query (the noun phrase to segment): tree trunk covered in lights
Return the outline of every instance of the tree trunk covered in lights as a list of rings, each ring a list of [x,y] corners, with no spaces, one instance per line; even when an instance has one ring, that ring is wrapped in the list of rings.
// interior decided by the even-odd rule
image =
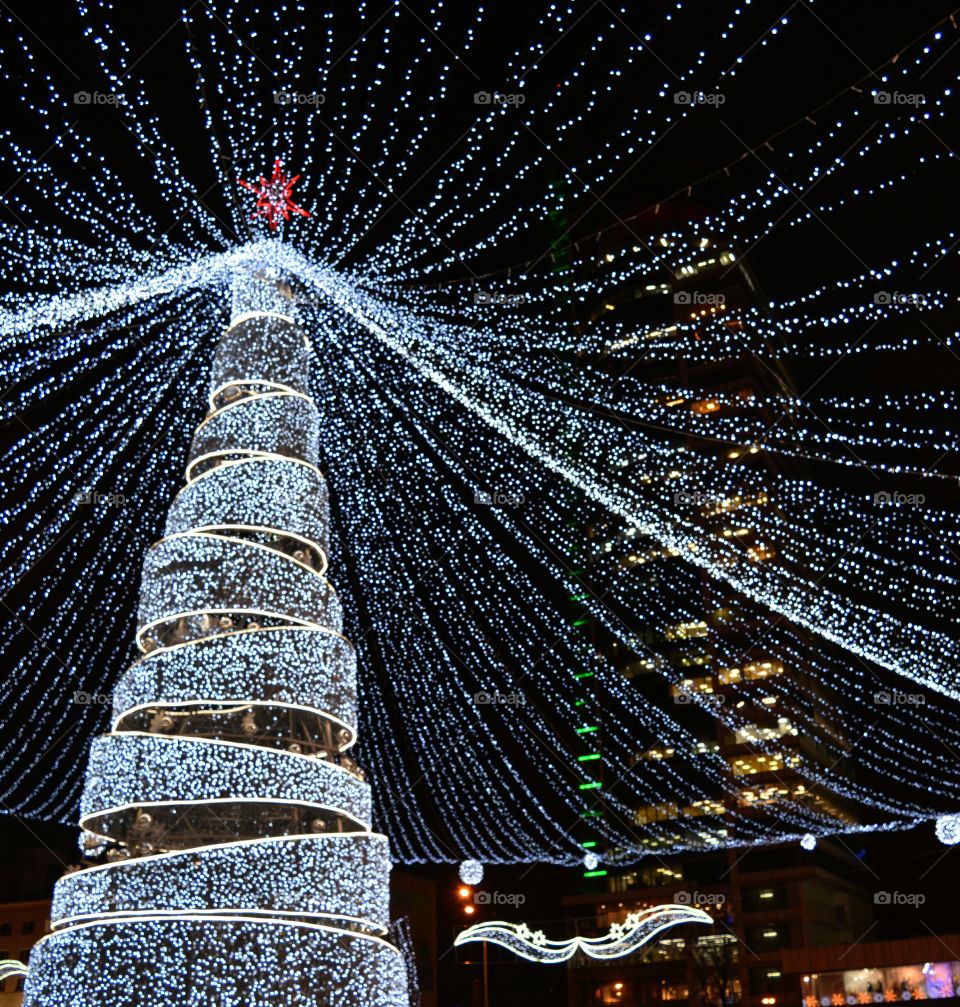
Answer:
[[[251,271],[235,279],[232,319],[213,360],[209,414],[196,431],[187,468],[187,482],[170,507],[165,534],[145,559],[137,632],[142,658],[123,675],[114,694],[114,731],[94,741],[81,806],[82,845],[91,863],[56,884],[51,917],[53,932],[34,946],[26,985],[25,1004],[104,1005],[398,1005],[406,1003],[406,971],[401,953],[387,940],[390,860],[386,837],[371,832],[371,789],[347,752],[356,740],[356,658],[342,630],[341,605],[326,579],[328,510],[325,482],[318,468],[319,419],[307,385],[309,344],[293,318],[293,304],[277,281]]]

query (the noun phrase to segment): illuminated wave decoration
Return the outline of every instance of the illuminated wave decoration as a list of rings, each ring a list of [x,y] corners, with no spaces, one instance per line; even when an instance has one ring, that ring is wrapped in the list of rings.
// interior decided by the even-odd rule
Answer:
[[[148,551],[143,569],[137,639],[142,655],[122,678],[113,694],[112,731],[93,741],[81,805],[82,849],[88,862],[56,883],[50,931],[31,951],[29,969],[4,961],[0,975],[26,975],[24,1003],[30,1007],[154,1007],[179,1002],[305,1007],[315,1003],[393,1007],[407,1004],[407,963],[388,938],[390,852],[387,837],[371,832],[371,787],[349,752],[357,739],[356,656],[343,630],[341,605],[326,578],[329,515],[326,483],[317,466],[320,428],[315,405],[300,389],[308,387],[306,341],[278,281],[254,262],[235,279],[234,314],[214,358],[209,415],[195,434],[184,487],[171,509],[166,536]]]
[[[21,977],[27,975],[27,969],[25,965],[18,960],[10,959],[4,959],[0,961],[0,982],[11,977]]]
[[[612,924],[607,935],[595,938],[576,937],[560,941],[549,940],[542,931],[532,931],[527,924],[498,921],[478,923],[461,932],[454,941],[454,947],[476,942],[486,942],[498,945],[528,960],[540,963],[559,963],[569,960],[577,951],[596,959],[614,959],[630,954],[649,944],[663,930],[684,923],[710,924],[714,921],[708,913],[695,907],[668,904],[629,914],[624,922]]]

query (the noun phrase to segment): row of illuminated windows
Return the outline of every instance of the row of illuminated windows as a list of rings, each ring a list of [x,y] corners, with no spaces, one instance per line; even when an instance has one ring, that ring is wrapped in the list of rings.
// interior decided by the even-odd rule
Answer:
[[[635,765],[639,762],[645,760],[658,761],[671,758],[675,755],[675,748],[670,746],[654,747],[635,754],[631,760],[631,765]],[[719,751],[719,743],[710,741],[697,741],[695,748],[697,754],[706,754]]]
[[[633,815],[634,824],[643,825],[685,818],[694,818],[706,815],[722,815],[728,811],[728,807],[722,800],[704,799],[685,806],[672,802],[642,806],[635,809]],[[745,789],[740,792],[737,803],[741,808],[791,800],[802,800],[809,797],[829,813],[844,820],[846,816],[839,809],[829,804],[821,796],[810,794],[803,783],[789,787],[779,780],[767,785]]]
[[[781,662],[770,660],[749,662],[741,667],[721,668],[716,672],[716,683],[712,675],[683,679],[679,686],[672,687],[671,692],[674,696],[693,692],[714,693],[716,684],[722,685],[737,684],[746,681],[756,681],[783,675],[784,667]],[[681,624],[668,630],[666,635],[669,639],[684,638],[706,635],[706,623]]]
[[[759,773],[776,772],[799,767],[801,763],[801,757],[796,753],[780,753],[763,754],[759,753],[730,760],[730,768],[733,776],[755,775]]]
[[[803,977],[803,1007],[846,1007],[858,1004],[879,1004],[899,1001],[953,998],[960,996],[960,961],[942,961],[895,967],[879,967],[809,975]]]
[[[705,799],[684,806],[671,802],[660,804],[643,806],[634,810],[634,823],[640,825],[669,820],[681,817],[697,817],[710,814],[722,814],[726,812],[726,806],[720,801]]]
[[[667,640],[688,639],[704,637],[708,635],[708,630],[706,622],[702,620],[680,623],[667,629],[664,634]]]

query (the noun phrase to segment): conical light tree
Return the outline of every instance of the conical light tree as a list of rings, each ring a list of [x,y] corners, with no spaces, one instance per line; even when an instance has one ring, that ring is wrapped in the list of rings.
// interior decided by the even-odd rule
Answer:
[[[115,692],[113,730],[94,741],[81,806],[82,845],[98,863],[67,875],[56,884],[49,933],[32,950],[25,991],[26,1005],[145,1007],[171,1003],[233,1005],[398,1005],[407,1003],[405,959],[387,939],[390,859],[386,837],[371,832],[371,788],[347,753],[356,740],[356,657],[342,630],[341,606],[327,579],[328,494],[318,463],[319,417],[308,390],[308,342],[296,320],[289,288],[267,267],[253,264],[234,279],[232,319],[213,360],[209,414],[195,432],[184,485],[169,511],[165,537],[151,548],[144,563],[137,633],[142,656],[123,676]]]

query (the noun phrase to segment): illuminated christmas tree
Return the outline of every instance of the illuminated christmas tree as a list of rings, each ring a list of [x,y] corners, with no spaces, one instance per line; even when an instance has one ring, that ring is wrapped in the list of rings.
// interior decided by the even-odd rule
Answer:
[[[234,280],[231,321],[214,357],[207,416],[195,433],[183,487],[169,510],[165,536],[148,552],[144,565],[137,634],[142,654],[115,689],[113,731],[94,741],[81,805],[82,845],[93,863],[62,878],[56,885],[51,917],[53,932],[36,944],[24,993],[27,1005],[309,1004],[398,1006],[407,1002],[404,957],[387,939],[390,853],[386,838],[370,831],[372,792],[348,752],[356,740],[356,657],[342,630],[341,604],[326,579],[328,512],[326,483],[318,468],[319,416],[307,389],[309,343],[296,322],[290,288],[261,262]]]

